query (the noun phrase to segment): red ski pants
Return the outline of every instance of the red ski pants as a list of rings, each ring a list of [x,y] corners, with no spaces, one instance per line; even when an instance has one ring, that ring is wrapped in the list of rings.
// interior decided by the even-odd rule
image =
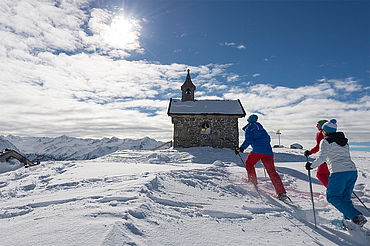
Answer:
[[[330,173],[328,169],[327,165],[324,161],[324,163],[320,165],[317,169],[316,174],[316,176],[322,184],[326,187],[328,186],[328,180]]]
[[[277,194],[284,193],[286,193],[284,186],[279,175],[276,171],[275,169],[273,155],[259,154],[255,154],[257,153],[250,152],[245,162],[245,166],[249,174],[248,176],[248,181],[251,182],[249,175],[252,177],[253,181],[257,184],[257,178],[255,169],[255,165],[260,159],[263,164],[271,180]]]

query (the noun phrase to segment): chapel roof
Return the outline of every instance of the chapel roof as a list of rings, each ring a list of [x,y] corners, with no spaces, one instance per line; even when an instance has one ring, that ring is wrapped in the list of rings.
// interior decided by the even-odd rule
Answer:
[[[246,114],[240,100],[205,100],[185,101],[181,101],[181,99],[172,99],[171,97],[170,103],[167,114],[170,116],[181,115],[224,115],[233,116],[244,117]]]

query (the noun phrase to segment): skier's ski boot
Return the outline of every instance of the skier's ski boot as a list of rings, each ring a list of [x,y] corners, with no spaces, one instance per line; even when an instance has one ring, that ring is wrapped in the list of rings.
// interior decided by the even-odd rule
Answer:
[[[361,214],[360,214],[356,216],[352,219],[352,222],[360,226],[361,228],[367,221],[367,219]]]
[[[281,193],[279,194],[278,194],[277,198],[280,200],[285,202],[289,200],[291,202],[293,201],[288,197],[286,193]]]
[[[350,230],[349,229],[347,225],[351,222],[350,221],[349,219],[342,219],[341,223],[342,221],[342,229],[346,231]]]

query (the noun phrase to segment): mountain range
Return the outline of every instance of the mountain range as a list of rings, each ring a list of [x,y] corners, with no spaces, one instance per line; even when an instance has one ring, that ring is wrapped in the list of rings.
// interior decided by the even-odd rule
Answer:
[[[121,139],[114,137],[110,138],[94,139],[87,138],[86,139],[71,137],[63,135],[55,138],[47,137],[23,137],[11,135],[5,136],[0,136],[0,150],[7,148],[13,149],[27,157],[30,161],[35,161],[39,156],[41,161],[56,160],[54,161],[71,160],[83,160],[94,159],[114,152],[118,150],[130,149],[137,150],[147,150],[152,149],[164,143],[147,137],[140,139]]]

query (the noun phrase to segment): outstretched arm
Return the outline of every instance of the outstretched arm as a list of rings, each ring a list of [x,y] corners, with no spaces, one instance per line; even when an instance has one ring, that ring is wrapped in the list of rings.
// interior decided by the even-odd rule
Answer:
[[[324,162],[326,161],[329,151],[329,144],[326,140],[322,140],[320,144],[320,150],[318,158],[313,162],[311,167],[314,168],[318,167],[320,165]]]
[[[317,133],[316,136],[316,145],[309,151],[311,155],[312,154],[317,153],[319,151],[319,147],[320,143],[323,139],[324,137],[321,131]]]

